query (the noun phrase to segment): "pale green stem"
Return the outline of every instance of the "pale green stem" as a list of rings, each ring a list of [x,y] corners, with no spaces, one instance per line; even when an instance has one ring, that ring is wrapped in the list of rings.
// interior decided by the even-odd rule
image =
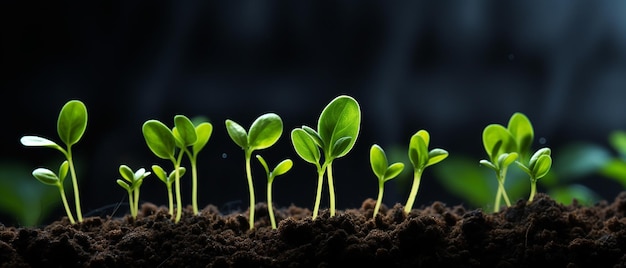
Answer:
[[[318,183],[314,208],[313,213],[312,219],[315,220],[318,214],[321,200],[321,196],[322,190],[323,185],[324,167],[320,167],[318,163],[317,165],[318,173]]]
[[[179,154],[179,156],[174,165],[175,171],[175,182],[176,200],[177,204],[175,223],[177,223],[180,221],[182,214],[183,207],[182,206],[182,201],[180,185],[180,173],[179,169],[183,154],[183,153],[182,149]]]
[[[169,205],[169,213],[172,217],[174,216],[174,212],[173,195],[172,187],[171,183],[169,184],[167,184],[168,195]]]
[[[330,211],[330,215],[331,217],[335,216],[335,198],[334,185],[332,171],[332,162],[329,162],[327,166],[327,172],[329,191]]]
[[[131,217],[136,218],[135,212],[134,203],[133,191],[128,191],[129,205]]]
[[[255,202],[255,199],[253,183],[251,172],[250,160],[251,158],[252,150],[246,150],[245,152],[246,170],[250,198],[249,217],[249,229],[253,229],[254,227]]]
[[[138,214],[138,210],[139,204],[138,206],[140,191],[138,186],[137,189],[134,190],[134,217],[136,218]]]
[[[497,177],[498,185],[498,186],[494,203],[494,212],[498,212],[500,208],[500,204],[502,196],[502,191],[503,187],[502,186],[501,187],[502,183],[500,183],[500,179]],[[497,175],[497,173],[496,172],[496,177]]]
[[[511,206],[510,200],[506,191],[504,187],[505,179],[507,168],[502,168],[497,174],[497,179],[499,184],[499,188],[498,190],[501,194],[501,196],[504,200],[507,207]],[[494,208],[494,212],[499,212],[500,208],[500,198],[496,198],[496,203]]]
[[[67,157],[69,165],[70,171],[72,177],[72,181],[74,192],[75,203],[77,216],[79,222],[82,222],[83,218],[82,216],[82,212],[80,202],[79,192],[76,173],[75,170],[72,157],[71,146],[68,146],[67,151]]]
[[[404,208],[405,213],[409,213],[412,209],[414,203],[418,192],[420,183],[421,181],[422,169],[414,169],[414,179],[411,191],[408,199],[406,204]]]
[[[384,188],[384,183],[383,181],[379,181],[379,191],[377,201],[374,209],[373,218],[375,218],[378,212],[381,205],[383,196]]]
[[[70,220],[71,224],[75,224],[75,222],[74,217],[73,217],[67,201],[64,189],[62,184],[59,184],[59,188],[61,197],[69,220]]]
[[[268,182],[267,187],[267,207],[269,215],[272,228],[272,229],[276,229],[277,228],[273,210],[272,199],[272,184]]]
[[[536,184],[537,180],[531,177],[531,186],[530,195],[528,200],[528,204],[530,204],[533,200],[536,193]]]
[[[197,197],[197,166],[195,158],[192,158],[190,162],[191,162],[192,174],[192,202],[193,212],[195,215],[199,214],[198,204]]]

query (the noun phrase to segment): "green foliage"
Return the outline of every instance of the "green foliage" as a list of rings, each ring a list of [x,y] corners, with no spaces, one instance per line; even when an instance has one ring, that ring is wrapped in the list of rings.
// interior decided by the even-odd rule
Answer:
[[[378,184],[379,189],[378,196],[373,215],[374,219],[375,218],[379,210],[382,200],[384,192],[384,183],[398,176],[402,172],[404,168],[404,164],[398,162],[391,165],[388,164],[387,156],[382,148],[378,144],[373,144],[370,150],[370,162],[372,170],[378,179],[379,185]]]
[[[420,130],[412,136],[410,140],[408,154],[414,170],[414,179],[410,194],[404,209],[407,214],[412,210],[413,205],[417,195],[421,178],[425,168],[440,162],[448,157],[449,153],[445,149],[436,148],[429,151],[428,148],[430,140],[430,134],[425,130]]]
[[[261,164],[264,168],[266,173],[267,179],[267,203],[268,211],[272,228],[273,229],[277,228],[274,214],[273,210],[272,199],[272,184],[276,176],[282,175],[288,172],[293,166],[293,161],[289,159],[284,160],[279,163],[274,169],[270,171],[269,167],[264,158],[260,155],[256,155],[256,157]]]
[[[118,179],[116,182],[123,188],[128,191],[129,200],[129,204],[131,216],[135,219],[138,213],[138,207],[140,191],[140,187],[142,184],[144,179],[152,173],[147,171],[143,168],[138,169],[136,172],[133,172],[131,168],[125,165],[120,165],[119,170],[120,174],[124,180]]]
[[[253,151],[267,148],[275,144],[282,134],[283,130],[283,125],[282,120],[276,113],[266,113],[257,118],[252,124],[248,133],[241,125],[229,119],[225,121],[227,131],[233,142],[244,150],[245,158],[245,164],[250,198],[249,215],[249,228],[253,230],[254,226],[255,196],[250,164],[251,156]]]
[[[57,129],[58,135],[66,147],[64,148],[53,141],[39,136],[23,136],[20,140],[23,145],[29,147],[46,147],[55,149],[63,153],[66,159],[69,171],[71,175],[74,193],[76,213],[79,222],[82,222],[82,215],[78,185],[72,154],[72,146],[76,144],[82,137],[86,129],[88,117],[86,106],[80,100],[70,100],[61,109],[57,122]],[[46,177],[49,173],[39,169],[38,176]],[[68,205],[64,204],[66,207],[66,212],[70,212],[67,216],[71,215]],[[63,188],[63,183],[60,187]]]
[[[58,188],[69,220],[73,225],[75,222],[74,217],[73,217],[67,201],[63,185],[63,182],[68,172],[68,161],[66,160],[60,165],[58,173],[56,173],[46,168],[38,168],[33,171],[32,174],[35,178],[44,184],[55,186]]]
[[[330,201],[330,215],[335,216],[335,197],[332,170],[332,163],[335,159],[346,155],[353,147],[359,134],[361,118],[361,113],[359,104],[354,98],[345,95],[341,95],[332,100],[323,110],[318,120],[317,130],[311,128],[306,126],[292,130],[291,135],[293,146],[298,155],[306,161],[316,165],[318,173],[318,185],[316,199],[312,218],[315,219],[318,214],[321,197],[321,192],[324,173],[327,173]],[[321,159],[320,148],[323,153],[324,159],[323,164],[319,162]]]
[[[182,176],[185,174],[186,170],[184,167],[179,167],[175,170],[171,171],[168,175],[163,168],[158,165],[152,165],[152,170],[154,173],[166,186],[168,194],[169,208],[170,215],[173,215],[174,208],[173,199],[172,184]]]

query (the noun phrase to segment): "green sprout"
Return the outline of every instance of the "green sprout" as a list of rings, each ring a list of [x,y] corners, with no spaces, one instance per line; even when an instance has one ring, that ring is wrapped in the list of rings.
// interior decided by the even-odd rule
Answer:
[[[318,120],[318,127],[317,131],[307,126],[303,126],[292,130],[291,135],[293,146],[298,155],[305,161],[316,165],[318,173],[318,184],[315,204],[312,218],[315,219],[318,214],[320,204],[324,173],[327,172],[330,200],[330,213],[331,217],[335,215],[335,202],[334,187],[332,171],[332,162],[337,158],[344,156],[351,150],[355,143],[360,129],[361,115],[360,107],[358,103],[354,98],[345,95],[341,95],[332,100],[323,110]],[[321,157],[319,149],[320,147],[324,154],[324,159],[323,164],[320,164]]]
[[[44,168],[38,168],[33,171],[32,175],[41,182],[45,184],[56,186],[58,187],[62,200],[62,201],[71,224],[75,223],[74,217],[73,217],[67,201],[63,185],[63,182],[68,172],[69,162],[66,160],[61,164],[59,169],[58,176],[52,171],[48,169]]]
[[[429,151],[428,149],[430,138],[429,133],[425,130],[419,130],[410,138],[409,150],[408,154],[414,170],[414,179],[410,194],[404,209],[407,214],[411,211],[418,192],[419,186],[421,181],[421,177],[426,167],[436,164],[447,158],[449,154],[446,150],[438,148],[433,149]]]
[[[249,228],[253,230],[254,226],[255,199],[253,182],[251,172],[250,162],[253,151],[267,148],[275,144],[282,134],[283,130],[283,124],[281,119],[276,113],[267,113],[258,117],[252,124],[249,130],[249,134],[241,125],[229,119],[228,118],[225,122],[228,134],[235,143],[244,150],[245,158],[245,166],[250,197],[249,218]]]
[[[185,151],[190,161],[192,176],[192,203],[193,213],[197,215],[199,213],[197,197],[197,157],[199,152],[204,148],[211,136],[213,128],[212,124],[208,122],[202,122],[194,127],[194,130],[196,138],[195,142],[191,142],[191,150],[186,146],[182,146],[177,142],[178,147]],[[186,129],[190,131],[188,122],[182,122],[186,121],[192,122],[182,115],[178,115],[179,119]],[[173,130],[174,136],[177,137],[177,141],[182,141],[184,139],[176,126]],[[187,136],[193,137],[193,134],[187,134]]]
[[[174,216],[173,212],[174,210],[172,185],[177,179],[177,177],[183,176],[187,170],[183,167],[178,167],[178,169],[173,171],[168,174],[158,165],[152,165],[152,169],[154,173],[161,181],[165,183],[168,193],[169,209],[170,215]]]
[[[551,167],[552,163],[551,155],[551,151],[548,147],[537,150],[529,160],[528,166],[520,162],[516,162],[520,168],[530,176],[531,186],[530,195],[528,200],[528,204],[532,202],[536,193],[536,186],[537,180],[547,175]]]
[[[494,204],[494,212],[499,212],[501,199],[504,199],[507,206],[512,205],[504,187],[508,166],[514,162],[518,158],[517,147],[515,140],[509,131],[501,125],[497,124],[490,124],[483,130],[483,145],[489,157],[489,160],[480,160],[481,164],[490,168],[495,171],[498,184],[498,189],[496,193],[496,198]]]
[[[379,183],[378,187],[379,189],[377,201],[374,209],[373,216],[375,218],[379,210],[382,201],[384,190],[384,183],[398,176],[404,169],[404,164],[399,162],[389,165],[386,155],[383,149],[379,145],[373,144],[370,150],[370,162],[372,170],[377,177]]]
[[[281,161],[271,172],[264,158],[260,155],[256,155],[256,157],[261,164],[265,169],[268,182],[267,183],[267,203],[268,211],[272,228],[273,229],[277,228],[273,210],[272,201],[272,183],[276,176],[284,174],[290,170],[293,166],[293,160],[288,159]]]
[[[140,191],[140,187],[142,184],[144,179],[152,173],[147,171],[143,168],[138,169],[136,172],[133,172],[131,168],[125,165],[120,165],[119,170],[120,174],[124,180],[118,179],[116,182],[123,188],[127,190],[129,198],[129,202],[130,212],[133,219],[136,219],[138,212],[138,207]]]
[[[23,136],[20,140],[24,146],[33,147],[46,147],[55,149],[64,154],[68,163],[69,172],[71,174],[74,193],[76,213],[79,222],[83,222],[77,178],[73,161],[72,146],[80,140],[86,130],[88,115],[84,103],[78,100],[69,100],[62,108],[57,121],[57,131],[60,138],[66,146],[66,148],[61,147],[57,143],[45,138],[37,136]],[[69,211],[67,205],[65,209]]]
[[[182,115],[178,115],[174,117],[174,127],[171,131],[165,124],[157,120],[149,120],[144,123],[142,127],[142,131],[147,145],[152,152],[160,158],[169,160],[173,163],[175,174],[175,185],[177,208],[176,214],[174,221],[179,223],[182,213],[182,201],[180,187],[180,177],[182,176],[179,172],[183,154],[187,150],[189,146],[193,146],[197,143],[198,139],[194,125],[188,118]],[[176,148],[182,149],[176,155]]]

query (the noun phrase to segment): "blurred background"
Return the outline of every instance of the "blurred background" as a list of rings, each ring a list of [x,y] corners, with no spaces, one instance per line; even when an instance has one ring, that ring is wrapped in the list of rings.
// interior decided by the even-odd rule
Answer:
[[[38,135],[60,142],[55,125],[61,107],[70,99],[80,99],[87,105],[89,120],[85,136],[74,148],[84,215],[110,215],[116,205],[126,201],[127,192],[115,183],[120,163],[136,169],[157,164],[171,169],[170,163],[154,156],[145,144],[140,127],[146,120],[157,119],[172,127],[174,115],[205,116],[214,126],[213,135],[199,157],[199,206],[214,204],[224,211],[247,210],[248,196],[243,153],[228,137],[223,121],[230,118],[247,128],[262,113],[275,112],[282,117],[285,130],[277,144],[260,152],[272,166],[286,158],[294,159],[294,169],[273,182],[275,207],[294,205],[313,208],[317,176],[315,167],[299,158],[292,147],[288,132],[303,125],[316,126],[320,112],[334,97],[345,93],[358,99],[362,110],[361,133],[352,152],[334,162],[338,209],[359,207],[366,198],[377,198],[377,182],[369,164],[369,147],[375,143],[384,147],[391,161],[403,161],[408,168],[402,176],[385,184],[384,204],[405,203],[412,181],[407,152],[409,138],[421,128],[431,132],[431,146],[447,149],[451,157],[425,171],[415,207],[432,204],[436,199],[447,204],[488,209],[495,194],[496,179],[492,171],[477,162],[486,157],[481,140],[482,129],[491,122],[505,125],[513,112],[525,112],[535,127],[534,151],[545,145],[553,149],[553,173],[539,183],[539,191],[563,196],[566,204],[573,195],[590,204],[602,200],[612,201],[625,185],[603,170],[612,161],[623,157],[610,139],[611,134],[626,127],[626,3],[617,1],[412,1],[402,4],[374,1],[350,1],[272,2],[243,0],[239,1],[173,1],[169,2],[107,1],[30,3],[17,1],[1,2],[2,54],[0,80],[3,120],[0,162],[0,222],[9,225],[37,225],[65,216],[56,187],[41,184],[29,174],[37,166],[57,170],[64,155],[48,148],[25,148],[18,142],[22,135]],[[167,206],[167,188],[154,176],[149,176],[141,188],[141,200]],[[529,179],[511,170],[510,186],[514,200],[528,198]],[[265,176],[259,163],[253,158],[252,167],[258,203],[265,201]],[[190,176],[182,178],[184,204],[191,204]],[[323,190],[322,208],[328,208],[327,187]],[[72,205],[70,178],[65,187]],[[128,206],[124,202],[116,214],[126,213]]]

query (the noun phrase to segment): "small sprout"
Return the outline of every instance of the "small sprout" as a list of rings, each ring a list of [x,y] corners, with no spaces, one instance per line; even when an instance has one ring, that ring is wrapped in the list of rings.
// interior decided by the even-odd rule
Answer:
[[[129,204],[131,216],[136,219],[138,212],[138,207],[140,191],[140,187],[144,179],[152,173],[150,172],[146,172],[145,168],[141,168],[135,172],[132,171],[132,169],[125,165],[120,165],[119,170],[120,174],[124,180],[118,179],[117,182],[121,187],[127,190],[129,197]]]
[[[384,183],[398,176],[404,169],[404,164],[399,162],[388,166],[388,161],[385,152],[378,144],[373,144],[370,150],[370,162],[372,170],[377,177],[379,183],[378,187],[379,189],[378,196],[373,215],[374,219],[375,218],[379,210],[382,201],[384,189]]]
[[[272,228],[273,229],[277,228],[273,210],[272,201],[272,183],[276,176],[284,174],[290,170],[293,166],[293,160],[288,159],[281,161],[271,172],[264,158],[260,155],[256,155],[256,157],[261,164],[265,169],[268,182],[267,183],[267,203],[268,211]]]
[[[249,228],[253,230],[254,224],[255,196],[250,164],[251,156],[253,151],[267,148],[275,144],[282,134],[283,130],[283,124],[281,119],[276,113],[267,113],[257,118],[251,125],[249,133],[239,124],[231,120],[227,119],[225,122],[228,134],[235,143],[244,150],[245,158],[245,166],[248,184],[250,198],[249,215]]]
[[[429,151],[428,149],[430,138],[429,133],[425,130],[420,130],[411,137],[409,147],[409,158],[413,166],[414,172],[414,179],[410,194],[404,209],[407,214],[411,211],[418,192],[419,186],[421,181],[421,177],[426,167],[436,164],[447,158],[449,154],[446,150],[438,148],[433,149]]]
[[[165,183],[168,193],[169,213],[173,216],[174,207],[173,200],[172,185],[177,179],[177,177],[183,176],[187,170],[183,167],[178,167],[178,169],[173,171],[168,174],[164,171],[164,169],[157,165],[152,165],[152,169],[154,173],[161,181]]]
[[[516,141],[508,130],[501,125],[497,124],[489,124],[483,131],[483,145],[489,157],[489,160],[480,160],[481,164],[490,168],[495,171],[498,184],[498,188],[494,205],[494,212],[498,212],[500,208],[500,203],[501,199],[504,199],[507,206],[512,205],[504,187],[506,176],[508,166],[514,162],[518,157]]]
[[[48,169],[44,168],[38,168],[33,171],[32,174],[36,179],[45,184],[56,186],[59,188],[60,196],[61,194],[62,201],[71,224],[75,223],[74,217],[73,217],[67,201],[63,185],[63,181],[67,175],[68,171],[69,162],[66,160],[61,164],[59,169],[58,176],[52,171]]]
[[[530,176],[531,185],[531,189],[529,198],[528,203],[531,203],[536,193],[536,186],[537,180],[543,177],[548,173],[550,169],[552,164],[552,160],[550,155],[552,151],[546,147],[535,152],[529,161],[529,165],[527,166],[520,162],[516,162],[520,168]]]
[[[60,138],[66,146],[64,149],[55,142],[45,138],[37,136],[23,136],[20,140],[24,146],[33,147],[46,147],[55,149],[64,154],[68,163],[73,185],[76,211],[78,221],[82,223],[82,214],[77,178],[73,161],[73,157],[71,148],[81,139],[86,129],[88,117],[87,111],[84,103],[78,100],[70,100],[62,108],[57,121],[57,131]]]
[[[332,163],[335,159],[346,155],[353,147],[359,134],[361,118],[360,106],[356,100],[349,96],[343,95],[335,98],[324,108],[318,120],[318,124],[317,131],[307,126],[292,130],[291,136],[293,145],[298,155],[306,161],[316,165],[318,172],[318,185],[316,199],[313,214],[313,219],[317,218],[321,197],[321,192],[324,173],[327,172],[330,200],[330,215],[335,216],[335,197],[332,170]],[[318,147],[324,152],[324,162],[320,165],[321,156]]]

